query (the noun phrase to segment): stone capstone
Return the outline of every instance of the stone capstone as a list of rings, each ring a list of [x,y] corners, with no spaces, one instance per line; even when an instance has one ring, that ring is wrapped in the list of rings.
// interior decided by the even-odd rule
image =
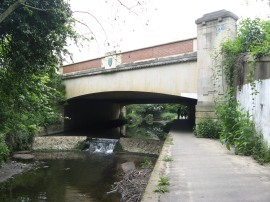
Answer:
[[[202,23],[205,22],[216,20],[219,20],[223,18],[230,17],[237,21],[239,18],[238,16],[231,12],[224,9],[222,10],[221,10],[214,12],[209,13],[202,15],[204,16],[200,18],[195,21],[195,22],[197,25]]]

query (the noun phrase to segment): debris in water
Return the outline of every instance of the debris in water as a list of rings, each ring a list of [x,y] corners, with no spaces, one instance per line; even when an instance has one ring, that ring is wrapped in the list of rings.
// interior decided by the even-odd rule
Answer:
[[[141,201],[144,192],[151,174],[152,170],[153,169],[146,168],[144,169],[136,169],[125,173],[122,180],[118,182],[115,182],[113,186],[112,191],[106,193],[108,194],[117,192],[121,194],[121,202],[137,202]]]

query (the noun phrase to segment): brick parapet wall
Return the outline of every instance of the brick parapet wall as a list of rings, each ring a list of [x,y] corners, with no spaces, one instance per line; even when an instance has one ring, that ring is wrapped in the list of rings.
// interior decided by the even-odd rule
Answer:
[[[78,63],[67,65],[63,67],[63,74],[65,74],[78,71],[82,71],[91,69],[100,68],[101,66],[101,58],[97,58],[97,59],[90,60]]]
[[[151,59],[155,58],[159,58],[169,56],[178,55],[186,53],[188,53],[196,51],[197,50],[193,50],[194,44],[194,39],[189,39],[181,41],[180,41],[164,44],[146,48],[121,53],[121,64],[131,63],[134,62]],[[94,69],[103,67],[102,66],[102,58],[98,58],[96,59],[90,60],[78,63],[67,65],[63,67],[63,74],[67,74],[69,73],[82,71]]]
[[[138,61],[145,60],[153,58],[157,58],[175,55],[186,53],[193,52],[193,39],[189,39],[191,40],[180,41],[166,44],[152,47],[133,51],[122,53],[122,64]]]

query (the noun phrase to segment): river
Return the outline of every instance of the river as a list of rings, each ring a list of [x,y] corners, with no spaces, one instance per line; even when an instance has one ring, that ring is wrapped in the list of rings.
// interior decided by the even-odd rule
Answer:
[[[140,167],[142,163],[150,160],[154,166],[157,156],[151,156],[128,153],[112,153],[111,144],[115,144],[115,141],[105,140],[105,142],[90,144],[89,151],[77,151],[61,152],[57,151],[43,152],[34,152],[35,159],[39,162],[37,168],[16,177],[0,185],[0,202],[78,202],[120,202],[120,197],[117,193],[109,194],[105,194],[110,191],[115,181],[116,182],[121,180],[120,174],[123,173],[123,168],[127,170],[126,165],[136,167]],[[129,137],[136,138],[164,139],[165,135],[163,131],[163,124],[157,123],[149,125],[142,124],[138,127],[131,126],[127,131]]]
[[[73,202],[77,201],[84,202],[116,202],[120,201],[120,197],[116,194],[106,194],[106,192],[110,191],[114,182],[120,180],[119,175],[121,172],[121,164],[128,162],[131,162],[138,167],[143,163],[146,157],[145,156],[132,154],[109,154],[82,152],[36,152],[34,154],[41,164],[35,169],[8,181],[0,186],[0,201],[3,202],[54,202]],[[157,157],[147,157],[147,158],[155,162]]]

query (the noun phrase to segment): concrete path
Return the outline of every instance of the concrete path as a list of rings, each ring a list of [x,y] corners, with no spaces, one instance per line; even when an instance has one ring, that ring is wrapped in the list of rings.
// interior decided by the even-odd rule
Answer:
[[[227,149],[216,140],[204,139],[198,139],[190,132],[182,132],[172,131],[169,136],[173,144],[165,144],[157,165],[158,168],[155,167],[152,178],[144,196],[143,201],[156,202],[154,201],[167,202],[270,202],[270,165],[262,166],[255,162],[251,157],[237,156]],[[156,195],[153,191],[157,185],[158,178],[167,175],[170,180],[169,193]],[[167,155],[172,155],[173,161],[162,166],[162,158]]]

